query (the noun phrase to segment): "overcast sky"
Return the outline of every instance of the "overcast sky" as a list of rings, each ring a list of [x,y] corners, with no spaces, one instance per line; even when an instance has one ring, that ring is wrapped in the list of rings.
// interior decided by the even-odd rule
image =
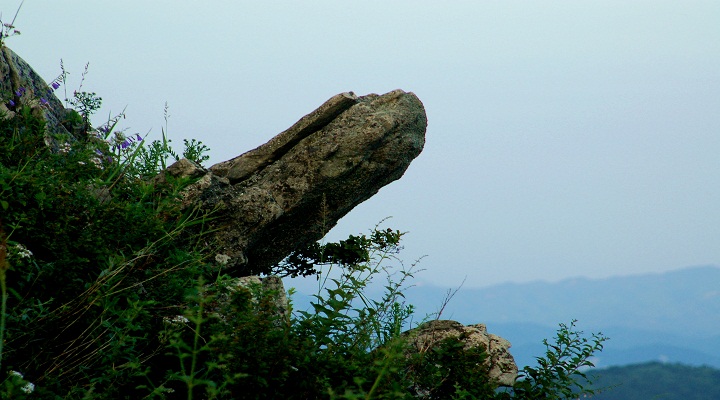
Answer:
[[[233,157],[262,144],[338,92],[382,93],[398,88],[416,93],[425,105],[429,122],[425,149],[403,177],[351,212],[332,233],[332,239],[366,231],[382,218],[392,216],[387,225],[407,232],[403,257],[409,262],[425,254],[417,281],[446,286],[484,286],[508,281],[555,280],[576,276],[599,277],[663,271],[695,265],[720,264],[720,1],[344,1],[26,0],[15,23],[21,34],[6,43],[49,81],[60,74],[60,59],[71,74],[68,92],[76,88],[86,62],[91,65],[83,89],[96,92],[105,99],[100,118],[127,109],[123,127],[153,137],[160,135],[165,101],[170,106],[169,133],[179,145],[183,138],[197,138],[212,148],[210,165]],[[10,20],[20,0],[1,0],[2,21]]]

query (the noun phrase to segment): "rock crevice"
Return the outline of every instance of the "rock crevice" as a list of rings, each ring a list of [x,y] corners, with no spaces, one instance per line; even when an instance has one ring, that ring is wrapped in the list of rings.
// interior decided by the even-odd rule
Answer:
[[[356,103],[358,98],[351,91],[334,96],[314,111],[301,119],[291,127],[278,135],[265,144],[230,160],[219,163],[211,167],[211,171],[216,175],[228,178],[231,183],[241,182],[279,159],[306,137],[321,129],[343,112]]]

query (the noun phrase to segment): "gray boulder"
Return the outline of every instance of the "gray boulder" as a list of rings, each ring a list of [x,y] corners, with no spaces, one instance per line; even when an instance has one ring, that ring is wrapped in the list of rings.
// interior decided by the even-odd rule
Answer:
[[[464,344],[465,350],[480,346],[488,356],[483,363],[488,367],[488,377],[498,386],[512,386],[518,375],[518,368],[509,350],[511,346],[510,342],[496,335],[488,333],[485,324],[464,325],[458,322],[449,320],[434,320],[423,324],[418,327],[402,334],[408,339],[408,353],[420,353],[430,351],[443,340],[452,337],[460,339]]]

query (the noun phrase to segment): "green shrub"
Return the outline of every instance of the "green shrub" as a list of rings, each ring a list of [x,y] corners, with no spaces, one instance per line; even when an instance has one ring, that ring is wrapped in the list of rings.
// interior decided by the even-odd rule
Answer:
[[[569,326],[561,323],[557,332],[554,343],[549,343],[547,339],[543,340],[543,344],[547,347],[545,357],[537,357],[538,367],[527,366],[522,370],[521,378],[513,388],[515,398],[526,399],[576,399],[582,394],[595,394],[595,390],[591,389],[592,379],[584,372],[595,365],[589,360],[595,353],[603,349],[603,343],[609,339],[600,333],[594,334],[589,338],[583,337],[583,332],[575,330],[575,325],[577,321],[573,320]]]
[[[8,371],[21,371],[25,379],[36,384],[36,392],[70,393],[101,389],[110,398],[119,381],[131,381],[146,358],[161,347],[150,333],[157,330],[157,319],[172,312],[168,306],[181,309],[185,301],[185,291],[210,269],[201,256],[189,250],[198,238],[187,229],[202,222],[208,216],[179,210],[177,194],[190,181],[170,180],[164,185],[151,185],[145,178],[160,172],[157,163],[153,171],[148,164],[144,176],[133,173],[133,155],[142,144],[128,139],[119,145],[92,137],[56,136],[49,138],[60,145],[57,152],[48,148],[44,121],[28,99],[21,97],[13,106],[15,116],[0,115],[0,242],[3,248],[2,271],[4,319],[0,374],[7,376]]]

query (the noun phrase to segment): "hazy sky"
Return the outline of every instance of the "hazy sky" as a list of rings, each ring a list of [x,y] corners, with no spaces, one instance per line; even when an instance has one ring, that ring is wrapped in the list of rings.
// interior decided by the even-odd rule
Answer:
[[[127,107],[123,128],[157,137],[163,124],[163,106],[170,105],[169,133],[179,145],[183,138],[197,138],[212,148],[210,164],[226,160],[262,144],[338,92],[382,93],[398,88],[416,93],[425,105],[429,122],[425,150],[402,177],[345,217],[331,236],[335,239],[367,230],[384,217],[393,216],[387,225],[407,232],[404,257],[409,262],[424,254],[418,281],[455,287],[467,276],[466,286],[483,286],[507,281],[554,280],[577,276],[595,277],[661,271],[702,264],[720,264],[720,1],[343,1],[25,0],[15,25],[23,33],[7,43],[48,81],[60,74],[60,58],[71,73],[69,92],[77,87],[85,62],[91,65],[83,90],[97,92],[105,101],[99,119]],[[20,0],[1,0],[2,21],[10,20]]]

